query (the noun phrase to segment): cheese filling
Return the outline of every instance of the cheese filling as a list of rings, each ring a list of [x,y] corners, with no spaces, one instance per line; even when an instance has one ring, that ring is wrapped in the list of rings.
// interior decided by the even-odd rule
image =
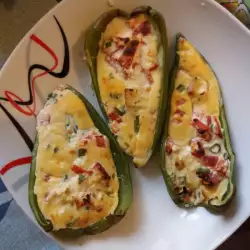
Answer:
[[[135,164],[140,167],[146,164],[152,153],[151,150],[153,144],[158,113],[159,102],[161,87],[163,61],[162,52],[163,54],[160,38],[159,31],[151,24],[146,15],[141,14],[128,20],[121,17],[114,18],[107,26],[105,31],[102,36],[99,46],[99,50],[97,62],[98,80],[101,98],[104,107],[109,119],[109,125],[112,131],[116,136],[119,144],[126,153],[132,156]]]
[[[178,47],[179,63],[173,93],[171,99],[171,107],[168,134],[165,146],[166,156],[166,168],[167,172],[170,177],[175,193],[180,201],[184,202],[187,206],[210,202],[218,204],[223,200],[230,184],[231,173],[230,170],[230,162],[225,145],[224,136],[219,117],[220,115],[220,92],[217,80],[211,68],[204,60],[191,44],[185,38],[179,38]]]
[[[84,228],[97,222],[109,215],[113,213],[118,204],[118,194],[119,184],[114,163],[109,145],[109,141],[107,137],[101,134],[92,121],[84,104],[80,98],[70,90],[61,87],[54,91],[39,114],[37,120],[37,130],[39,143],[36,160],[36,179],[34,191],[37,196],[38,205],[45,218],[51,221],[55,230],[66,228]]]

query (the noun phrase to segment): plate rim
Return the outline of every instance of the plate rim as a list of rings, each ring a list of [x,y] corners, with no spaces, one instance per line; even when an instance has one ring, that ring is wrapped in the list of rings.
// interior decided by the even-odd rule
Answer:
[[[31,33],[37,29],[47,18],[53,16],[53,14],[57,12],[61,7],[71,1],[73,4],[73,0],[63,0],[58,3],[42,16],[22,37],[10,54],[0,70],[0,85],[2,76],[15,56],[15,55],[25,41]],[[250,29],[248,28],[237,18],[224,7],[215,0],[197,0],[202,4],[208,4],[219,10],[219,11],[237,25],[238,29],[239,29],[250,37]],[[221,245],[237,231],[248,218],[250,218],[250,210],[248,217],[238,220],[238,223],[235,223],[236,226],[234,228],[230,233],[226,233],[225,236],[216,242],[211,250],[215,250]],[[41,228],[29,215],[25,209],[21,205],[20,207],[19,203],[13,198],[16,202],[16,203],[30,220],[34,224],[45,234],[52,239],[59,245],[63,247],[62,243],[48,233],[45,233]],[[6,187],[8,186],[5,181],[0,174],[0,177]],[[13,192],[8,189],[7,190],[13,197]],[[115,8],[115,5],[111,8]]]

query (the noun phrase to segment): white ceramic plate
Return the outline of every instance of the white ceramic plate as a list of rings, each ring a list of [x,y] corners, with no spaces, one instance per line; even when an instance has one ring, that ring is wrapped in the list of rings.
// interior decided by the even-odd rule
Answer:
[[[86,237],[78,242],[67,242],[61,239],[56,239],[65,249],[82,249],[95,250],[99,249],[120,250],[136,250],[140,249],[149,250],[200,250],[213,249],[235,231],[250,214],[250,201],[249,196],[250,184],[249,180],[250,174],[249,162],[250,120],[248,113],[250,105],[250,32],[226,11],[212,0],[203,1],[197,0],[164,0],[160,1],[152,0],[114,0],[115,7],[129,10],[140,5],[150,5],[160,11],[165,17],[168,29],[171,53],[175,34],[180,31],[198,48],[214,68],[220,80],[226,106],[228,121],[231,128],[232,140],[237,157],[237,196],[231,207],[224,215],[216,216],[201,208],[186,211],[175,206],[167,193],[164,182],[159,170],[157,157],[143,170],[132,170],[134,185],[134,202],[125,219],[109,230],[97,236]],[[35,64],[45,65],[49,69],[54,67],[56,56],[59,63],[53,71],[55,76],[46,74],[36,78],[35,83],[35,93],[32,100],[36,100],[35,114],[43,105],[47,94],[59,84],[64,83],[71,84],[86,95],[97,108],[97,103],[90,86],[90,76],[86,64],[83,60],[83,35],[86,28],[103,12],[111,8],[105,0],[65,0],[41,20],[25,37],[12,54],[2,70],[0,77],[0,97],[7,97],[11,100],[17,100],[10,92],[14,93],[25,101],[30,99],[28,84],[38,75],[45,71]],[[2,101],[0,116],[1,127],[0,134],[0,157],[2,166],[16,159],[27,157],[24,161],[29,161],[30,152],[29,147],[35,135],[35,118],[32,114],[34,102],[27,108],[24,104],[16,107],[13,102]],[[29,163],[13,169],[6,173],[2,178],[7,187],[24,211],[34,220],[28,201],[27,194]],[[30,39],[30,34],[34,34],[54,52],[53,56],[35,41]],[[65,46],[68,42],[69,49],[69,59],[70,67],[67,71],[67,56],[65,59]],[[59,26],[59,22],[67,38],[64,42]],[[32,74],[28,75],[29,70],[33,69]],[[19,112],[18,107],[26,113]]]

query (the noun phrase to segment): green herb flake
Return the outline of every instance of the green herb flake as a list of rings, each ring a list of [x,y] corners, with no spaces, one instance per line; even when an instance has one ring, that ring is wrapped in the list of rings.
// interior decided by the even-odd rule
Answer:
[[[135,120],[134,121],[134,129],[135,133],[138,133],[140,128],[140,125],[139,116],[136,116]]]
[[[85,156],[85,155],[87,151],[86,149],[82,148],[78,150],[78,157],[82,157]]]
[[[112,45],[112,41],[108,40],[110,41],[106,41],[104,44],[105,48],[107,48],[111,46]]]
[[[184,85],[183,84],[179,84],[176,89],[177,90],[180,92],[182,92],[186,89]]]
[[[57,153],[59,151],[59,147],[55,147],[54,149],[54,153]]]
[[[89,206],[85,206],[85,208],[84,206],[85,210],[89,210]]]
[[[69,175],[65,174],[64,179],[64,181],[67,181],[68,180],[68,176]]]
[[[57,96],[57,94],[52,92],[52,93],[49,94],[47,98],[47,100],[51,99],[55,99]]]
[[[110,72],[109,75],[109,79],[114,79],[114,76],[112,72]]]
[[[120,99],[121,98],[121,94],[117,93],[110,93],[110,97],[114,99]]]
[[[79,175],[78,180],[78,184],[80,184],[85,180],[85,176],[81,175]]]

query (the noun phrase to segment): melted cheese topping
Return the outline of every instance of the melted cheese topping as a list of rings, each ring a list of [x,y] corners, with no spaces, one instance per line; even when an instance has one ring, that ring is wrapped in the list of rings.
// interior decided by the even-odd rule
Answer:
[[[211,201],[219,204],[227,190],[229,186],[230,170],[230,163],[226,149],[219,117],[220,113],[220,92],[218,82],[212,70],[202,57],[190,43],[185,38],[180,38],[178,42],[178,48],[179,62],[174,89],[171,99],[171,110],[169,124],[169,135],[166,141],[166,168],[171,181],[178,198],[188,206],[203,203],[207,203]]]
[[[119,184],[111,151],[110,150],[108,138],[100,133],[94,125],[82,100],[70,90],[61,87],[55,90],[43,109],[39,112],[37,123],[37,130],[39,141],[36,159],[36,174],[35,191],[39,207],[45,218],[51,221],[55,230],[66,228],[84,228],[96,222],[113,213],[118,203],[118,194]]]
[[[112,131],[117,137],[118,142],[124,151],[133,157],[134,163],[139,167],[145,165],[152,154],[151,150],[155,133],[155,129],[158,113],[159,101],[161,88],[162,72],[162,47],[160,43],[158,31],[149,21],[147,16],[140,15],[129,20],[119,17],[115,18],[108,24],[100,42],[100,47],[97,61],[98,81],[102,102],[109,119],[109,124]]]

